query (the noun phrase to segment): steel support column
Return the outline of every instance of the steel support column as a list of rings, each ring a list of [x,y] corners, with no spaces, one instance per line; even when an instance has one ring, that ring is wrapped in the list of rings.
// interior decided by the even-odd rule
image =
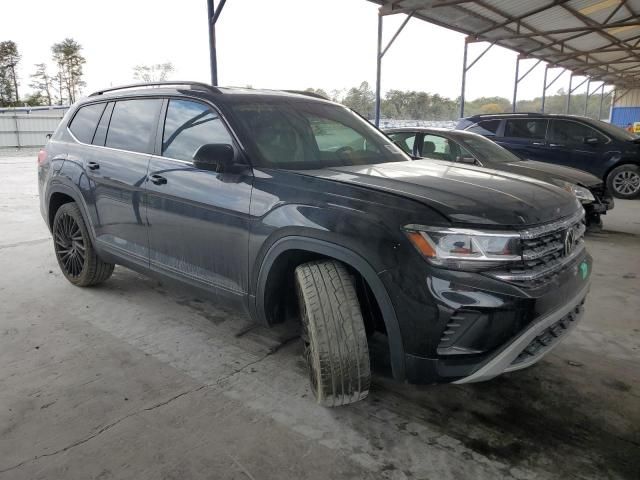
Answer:
[[[215,26],[218,19],[227,0],[220,0],[217,8],[214,8],[214,0],[207,0],[207,10],[208,28],[210,52],[211,85],[216,86],[218,83],[217,50],[216,43],[216,37]]]
[[[599,105],[598,120],[602,120],[602,113],[604,97],[604,92],[605,84],[603,81],[601,88],[600,102]]]
[[[590,96],[590,88],[591,80],[589,77],[587,84],[587,88],[585,97],[584,112],[584,116],[587,116],[588,106],[588,104]]]
[[[519,65],[522,56],[518,55],[516,65],[513,96],[512,112],[516,113],[517,92],[519,83],[531,73],[543,60],[539,60],[531,67],[521,76],[519,76]]]
[[[383,11],[380,9],[378,13],[377,58],[376,84],[375,99],[375,125],[379,126],[381,106],[381,79],[382,59],[408,22],[414,15],[415,11],[410,12],[388,43],[384,49],[382,49],[383,17]]]
[[[475,58],[471,64],[467,65],[468,53],[468,44],[472,42],[468,36],[465,40],[463,59],[462,79],[461,84],[460,107],[460,118],[464,117],[465,102],[466,82],[466,75],[469,70],[491,49],[494,44],[492,43],[487,47]]]
[[[572,90],[572,87],[573,73],[571,73],[570,77],[568,93],[567,92],[566,107],[566,112],[564,113],[569,113],[570,106],[570,102]]]
[[[378,14],[377,43],[377,53],[376,57],[377,61],[376,80],[375,101],[375,125],[379,126],[380,119],[381,101],[381,84],[382,44],[383,20],[383,16],[380,14]]]
[[[545,69],[544,85],[543,89],[542,100],[541,110],[544,114],[546,103],[546,93],[551,86],[567,71],[564,67],[558,75],[556,75],[550,83],[547,83],[547,77],[549,68],[557,68],[552,66],[547,65]]]
[[[465,38],[463,58],[463,65],[461,81],[460,107],[460,118],[464,118],[465,96],[466,81],[467,63],[468,47],[468,43]]]
[[[583,81],[574,87],[572,87],[572,84],[573,74],[572,72],[570,79],[569,88],[566,105],[566,113],[569,114],[570,112],[570,102],[572,93],[583,85],[588,81],[590,82],[590,77],[585,78]]]
[[[517,88],[518,90],[519,79],[518,81],[519,74],[520,56],[517,57],[515,72],[514,85],[513,93],[512,108],[512,112],[516,113]]]

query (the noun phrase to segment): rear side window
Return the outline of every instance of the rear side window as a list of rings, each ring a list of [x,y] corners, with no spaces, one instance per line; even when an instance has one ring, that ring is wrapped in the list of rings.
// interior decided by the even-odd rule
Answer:
[[[207,106],[198,102],[172,99],[168,105],[164,129],[161,155],[181,160],[192,161],[195,153],[202,145],[215,143],[232,144],[232,138],[218,115]]]
[[[496,136],[501,120],[485,120],[477,123],[468,128],[467,131],[479,134],[485,136]]]
[[[546,134],[547,120],[543,119],[516,119],[512,120],[507,120],[505,126],[504,137],[520,138],[525,139],[544,139]]]
[[[92,142],[95,131],[107,103],[98,103],[81,107],[74,117],[69,127],[70,130],[73,134],[80,142],[90,144]]]
[[[158,99],[137,99],[135,100],[124,100],[116,102],[111,118],[106,140],[106,146],[114,148],[137,152],[152,153],[152,141],[155,137],[157,120],[162,101]]]

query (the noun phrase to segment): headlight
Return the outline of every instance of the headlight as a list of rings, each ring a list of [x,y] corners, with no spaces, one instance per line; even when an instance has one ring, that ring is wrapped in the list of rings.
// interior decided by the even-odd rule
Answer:
[[[434,265],[452,269],[477,271],[498,266],[508,262],[514,262],[522,260],[520,245],[520,235],[513,233],[494,233],[463,229],[435,228],[418,225],[408,225],[404,227],[404,232],[415,247],[428,261]]]
[[[562,187],[569,192],[573,193],[578,200],[582,203],[590,203],[595,201],[593,194],[586,188],[578,185],[566,182],[562,182]]]

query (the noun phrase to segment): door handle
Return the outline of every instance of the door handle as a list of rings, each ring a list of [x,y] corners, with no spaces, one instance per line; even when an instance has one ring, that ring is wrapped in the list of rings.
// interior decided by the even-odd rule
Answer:
[[[87,165],[90,170],[98,170],[100,167],[100,165],[96,162],[91,161],[90,163],[89,161]]]
[[[549,146],[552,147],[563,147],[566,145],[560,144],[550,143]]]
[[[543,142],[532,142],[532,145],[538,146],[542,146],[546,144]]]
[[[160,175],[154,174],[149,177],[152,183],[156,184],[157,185],[162,185],[167,183],[167,179],[164,177]]]

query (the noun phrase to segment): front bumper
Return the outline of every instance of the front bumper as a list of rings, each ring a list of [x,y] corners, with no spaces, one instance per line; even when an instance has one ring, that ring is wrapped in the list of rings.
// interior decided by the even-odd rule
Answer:
[[[580,292],[565,305],[555,311],[548,314],[537,321],[470,375],[452,383],[470,383],[488,380],[504,373],[529,367],[537,362],[554,348],[576,326],[583,316],[583,305],[591,284],[587,284]]]
[[[504,372],[526,367],[536,362],[563,339],[582,317],[582,305],[589,289],[592,264],[591,256],[585,250],[553,278],[543,285],[530,288],[525,288],[481,274],[433,268],[425,263],[422,269],[415,264],[411,268],[386,271],[380,275],[390,291],[402,335],[406,381],[416,384],[467,382],[485,380]]]

